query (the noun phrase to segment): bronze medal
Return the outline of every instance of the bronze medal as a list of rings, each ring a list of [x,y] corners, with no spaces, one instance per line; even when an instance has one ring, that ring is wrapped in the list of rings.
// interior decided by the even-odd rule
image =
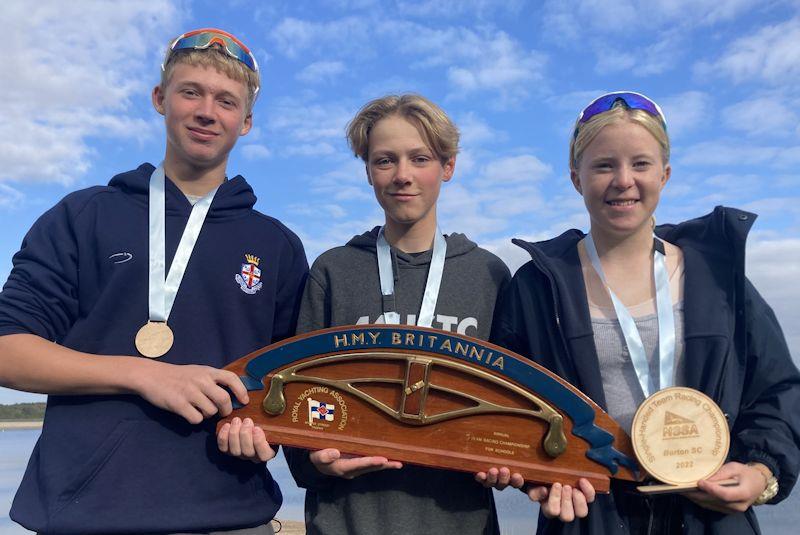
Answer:
[[[165,322],[157,322],[149,321],[140,328],[135,337],[135,345],[140,354],[149,358],[159,358],[168,352],[173,345],[174,337],[172,330]]]
[[[723,412],[708,396],[691,388],[673,387],[659,391],[646,399],[637,411],[632,424],[631,436],[634,449],[641,466],[655,478],[670,485],[650,492],[658,492],[671,488],[694,488],[697,482],[714,474],[723,464],[727,456],[730,440],[728,425]],[[640,488],[646,492],[648,487]]]

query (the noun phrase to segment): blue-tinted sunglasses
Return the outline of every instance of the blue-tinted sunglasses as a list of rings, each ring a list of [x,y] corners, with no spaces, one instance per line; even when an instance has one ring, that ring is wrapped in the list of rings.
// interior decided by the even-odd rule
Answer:
[[[171,45],[165,58],[162,68],[166,65],[170,57],[174,51],[184,49],[205,49],[215,44],[219,45],[228,55],[238,60],[254,72],[258,72],[258,66],[255,58],[249,48],[233,35],[225,31],[213,28],[203,28],[186,33],[178,37]]]
[[[619,100],[629,109],[636,109],[645,111],[658,118],[666,131],[666,121],[662,110],[656,103],[644,95],[635,92],[625,91],[606,93],[593,101],[580,113],[577,121],[573,137],[577,137],[579,127],[598,114],[606,112],[612,109]]]

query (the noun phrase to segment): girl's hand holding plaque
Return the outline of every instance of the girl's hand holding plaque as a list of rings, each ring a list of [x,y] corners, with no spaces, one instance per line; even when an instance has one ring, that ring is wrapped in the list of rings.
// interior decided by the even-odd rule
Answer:
[[[696,489],[700,480],[704,480],[715,474],[725,462],[730,444],[730,434],[725,415],[712,399],[697,390],[683,387],[674,387],[661,390],[647,398],[639,408],[634,418],[631,431],[633,446],[640,464],[650,475],[666,484],[637,487],[641,492],[648,493],[681,492]],[[725,479],[715,483],[724,486],[738,485],[738,479]]]

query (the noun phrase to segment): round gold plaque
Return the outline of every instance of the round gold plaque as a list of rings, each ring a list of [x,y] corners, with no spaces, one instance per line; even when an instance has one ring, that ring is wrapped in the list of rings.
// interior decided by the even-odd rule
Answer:
[[[701,392],[686,387],[672,387],[660,391],[647,398],[637,411],[634,418],[631,431],[633,447],[641,466],[656,479],[672,485],[691,485],[714,474],[722,465],[728,453],[730,438],[727,422],[723,413],[713,400]]]
[[[165,322],[153,322],[149,321],[140,328],[135,337],[135,345],[140,354],[146,357],[153,358],[157,358],[162,356],[167,353],[173,344],[174,338],[173,332]]]

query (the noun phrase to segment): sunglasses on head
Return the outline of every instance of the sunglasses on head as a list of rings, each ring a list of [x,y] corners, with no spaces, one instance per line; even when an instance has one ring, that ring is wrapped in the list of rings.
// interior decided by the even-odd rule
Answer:
[[[662,110],[656,103],[644,95],[635,92],[627,91],[621,91],[604,94],[593,101],[580,113],[573,137],[577,137],[579,127],[597,115],[611,110],[619,102],[629,109],[643,110],[658,118],[666,131],[666,121]]]
[[[170,46],[162,68],[163,69],[175,51],[185,49],[206,49],[213,45],[219,45],[228,55],[242,63],[254,72],[258,72],[258,66],[255,58],[249,48],[233,35],[221,30],[212,28],[205,28],[192,31],[179,36]]]

